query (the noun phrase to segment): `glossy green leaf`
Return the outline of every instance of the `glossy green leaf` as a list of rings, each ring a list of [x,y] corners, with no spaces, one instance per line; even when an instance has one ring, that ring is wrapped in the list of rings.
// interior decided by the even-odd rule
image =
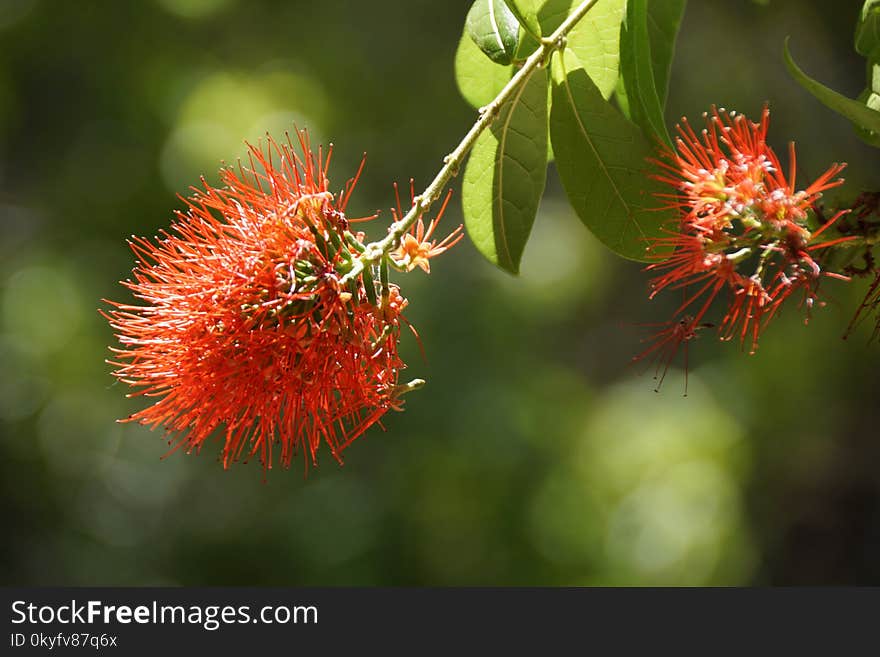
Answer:
[[[622,113],[627,119],[631,119],[630,104],[627,96],[626,87],[622,75],[619,78],[613,94],[618,107]],[[622,52],[622,61],[624,58]],[[623,60],[621,64],[623,67]]]
[[[472,6],[466,18],[466,31],[478,48],[494,62],[506,66],[512,62],[518,45],[520,23],[503,0],[476,0]]]
[[[468,35],[464,34],[461,39],[455,57],[455,76],[458,87],[462,95],[469,104],[477,109],[490,103],[507,83],[513,75],[513,65],[504,66],[494,63],[483,54]]]
[[[858,97],[858,101],[865,104],[868,108],[876,111],[880,111],[880,94],[870,88],[866,88]],[[876,147],[880,147],[880,133],[874,132],[854,125],[858,137],[870,145]]]
[[[572,0],[507,0],[507,3],[524,28],[520,35],[520,42],[516,57],[521,60],[526,58],[537,49],[540,45],[538,40],[542,37],[550,36],[568,15],[572,4]]]
[[[542,37],[549,36],[559,27],[568,15],[573,5],[580,4],[571,0],[507,0],[507,3],[531,35]]]
[[[572,30],[567,37],[566,62],[570,71],[579,66],[584,69],[605,98],[610,97],[617,83],[620,54],[620,42],[621,24],[624,18],[627,4],[626,0],[600,0]],[[572,6],[580,3],[573,1]]]
[[[626,21],[621,30],[621,72],[629,116],[647,135],[652,135],[668,143],[669,139],[664,120],[663,104],[657,91],[653,67],[652,46],[649,35],[648,0],[629,0]]]
[[[599,0],[568,34],[566,51],[570,68],[583,67],[601,90],[604,97],[609,98],[617,82],[618,73],[620,26],[625,14],[626,0]],[[563,22],[575,7],[580,5],[582,0],[507,0],[522,20],[528,32],[544,37],[550,36]],[[519,58],[525,54],[521,48]]]
[[[655,86],[661,105],[665,107],[667,96],[671,69],[677,37],[686,7],[686,0],[648,0],[648,25],[651,53],[652,69],[654,74]]]
[[[528,30],[524,29],[520,31],[520,39],[515,58],[518,61],[522,61],[526,59],[540,47],[539,42]]]
[[[798,83],[826,106],[853,122],[857,128],[880,134],[880,112],[872,109],[863,103],[849,98],[823,85],[810,77],[796,65],[790,53],[787,38],[784,47],[784,59],[789,71]]]
[[[867,58],[874,53],[880,51],[880,0],[866,0],[861,11],[855,34],[855,50]]]
[[[525,19],[518,6],[516,0],[505,0],[508,10],[513,14],[522,27],[526,27]]]
[[[624,117],[603,97],[601,92],[582,68],[568,69],[568,57],[554,59],[552,108],[550,118],[550,132],[559,173],[569,200],[582,221],[600,241],[620,255],[635,260],[645,260],[647,238],[658,236],[664,222],[672,218],[669,211],[657,209],[661,204],[655,195],[667,192],[664,186],[649,175],[647,158],[653,155],[652,147],[639,128]]]
[[[552,86],[548,81],[547,90],[547,106],[548,118],[552,102]],[[552,147],[552,143],[550,139],[548,134],[547,144],[548,150],[548,163],[553,162],[555,158]]]
[[[471,152],[463,177],[462,194],[465,223],[469,236],[478,249],[490,262],[511,273],[517,273],[524,248],[530,234],[545,185],[548,147],[547,107],[548,77],[546,69],[537,69],[520,89],[518,94],[502,107],[492,126],[479,137]]]
[[[515,59],[521,61],[525,60],[541,46],[539,39],[543,36],[551,34],[566,17],[571,5],[571,0],[505,0],[508,6],[521,24],[520,39]],[[553,161],[554,157],[549,138],[548,141],[548,162]],[[551,99],[550,88],[548,83],[548,112]],[[538,13],[540,9],[543,20],[543,28]],[[549,10],[552,14],[551,19],[547,19],[546,14]]]

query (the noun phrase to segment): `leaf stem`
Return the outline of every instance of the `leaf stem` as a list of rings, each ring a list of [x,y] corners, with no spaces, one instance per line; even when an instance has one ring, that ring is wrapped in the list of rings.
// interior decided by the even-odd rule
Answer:
[[[480,136],[494,121],[503,105],[513,97],[536,69],[546,65],[553,53],[564,48],[566,36],[599,0],[584,0],[550,36],[541,39],[539,48],[527,58],[522,66],[499,93],[492,102],[480,109],[478,119],[455,149],[443,159],[444,164],[424,191],[413,199],[413,205],[407,213],[389,227],[388,234],[381,240],[367,244],[363,252],[353,263],[352,267],[340,280],[341,285],[355,279],[369,266],[377,262],[386,254],[395,248],[401,238],[419,217],[423,215],[440,197],[451,179],[456,176],[465,158]]]

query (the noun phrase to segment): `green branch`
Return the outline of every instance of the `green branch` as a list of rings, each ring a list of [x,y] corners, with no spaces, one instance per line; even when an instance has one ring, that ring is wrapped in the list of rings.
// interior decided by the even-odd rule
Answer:
[[[414,198],[412,207],[404,216],[390,226],[387,236],[380,240],[366,245],[363,253],[353,262],[352,267],[341,279],[341,285],[354,280],[368,267],[379,262],[385,254],[396,248],[401,238],[409,229],[440,197],[452,178],[456,176],[465,158],[479,137],[494,121],[503,105],[516,95],[529,78],[535,69],[545,66],[553,53],[564,48],[566,36],[599,0],[584,0],[550,36],[541,39],[539,48],[526,59],[523,65],[500,92],[492,102],[480,109],[480,117],[456,148],[444,158],[444,164],[435,177],[422,193]]]

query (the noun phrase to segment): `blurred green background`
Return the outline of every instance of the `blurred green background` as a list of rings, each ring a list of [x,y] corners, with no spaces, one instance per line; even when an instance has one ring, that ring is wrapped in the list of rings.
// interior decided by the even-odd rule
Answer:
[[[181,205],[174,195],[242,152],[241,140],[284,132],[295,121],[336,146],[332,176],[340,187],[367,150],[369,163],[350,211],[356,215],[392,205],[392,180],[426,182],[475,117],[454,87],[453,57],[469,2],[391,1],[146,0],[126,2],[0,1],[0,499],[4,523],[0,560],[3,584],[364,585],[545,584],[880,584],[880,409],[880,346],[868,343],[867,326],[847,342],[839,339],[866,285],[828,285],[829,303],[807,328],[793,308],[770,327],[756,357],[706,338],[692,345],[689,396],[684,397],[681,371],[672,372],[658,395],[650,375],[628,365],[646,331],[638,323],[662,321],[672,307],[646,298],[646,275],[638,265],[611,257],[588,235],[566,205],[554,170],[519,279],[511,278],[484,262],[468,242],[436,261],[432,275],[398,276],[428,353],[427,365],[407,339],[409,374],[429,379],[425,390],[408,397],[407,410],[355,442],[342,469],[325,452],[321,467],[304,480],[300,470],[274,471],[264,485],[258,463],[222,471],[212,443],[198,456],[169,457],[161,434],[114,422],[138,407],[108,373],[109,328],[97,312],[101,298],[126,298],[119,283],[134,264],[125,237],[155,234]],[[788,78],[781,60],[782,39],[790,33],[795,57],[808,72],[855,97],[864,85],[862,60],[851,51],[853,26],[861,1],[773,0],[769,3],[691,1],[675,62],[668,117],[699,116],[712,102],[756,116],[765,99],[772,104],[771,139],[780,152],[795,138],[803,177],[815,177],[834,159],[850,162],[842,198],[880,187],[877,151],[861,144],[845,121],[816,103]],[[457,205],[444,221],[449,229],[462,220]]]

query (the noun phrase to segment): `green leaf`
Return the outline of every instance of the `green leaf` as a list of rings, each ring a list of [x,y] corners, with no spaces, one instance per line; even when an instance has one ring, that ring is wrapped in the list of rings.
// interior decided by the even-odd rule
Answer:
[[[552,86],[548,81],[547,90],[547,106],[548,118],[552,102]],[[548,163],[553,162],[555,158],[552,147],[552,144],[548,134],[547,144],[548,150]]]
[[[538,39],[551,35],[567,16],[572,6],[572,0],[507,0],[507,3],[524,28],[521,33],[519,45],[516,57],[521,60],[526,58],[540,46]]]
[[[865,0],[856,28],[855,39],[855,50],[866,57],[870,57],[874,52],[880,50],[880,0]]]
[[[627,119],[631,119],[630,104],[627,94],[623,77],[622,74],[619,78],[613,94],[619,108],[622,113]],[[623,52],[621,64],[623,67]]]
[[[545,185],[548,147],[547,106],[548,80],[546,69],[537,69],[521,87],[518,94],[502,107],[492,126],[479,137],[471,152],[463,177],[462,198],[466,228],[471,239],[478,249],[490,262],[511,273],[518,273],[523,250],[530,234]]]
[[[472,6],[466,18],[466,31],[480,50],[494,62],[506,66],[512,62],[518,45],[519,27],[519,22],[503,0],[476,0]]]
[[[865,104],[869,108],[876,111],[880,111],[880,95],[870,88],[866,88],[858,97],[858,101]],[[874,132],[854,125],[857,135],[868,144],[875,147],[880,147],[880,133]]]
[[[573,5],[580,4],[571,0],[507,0],[507,3],[531,35],[542,37],[550,36],[562,23],[569,14]]]
[[[787,38],[784,47],[784,59],[789,71],[798,83],[826,106],[853,122],[857,128],[880,134],[880,112],[872,109],[863,103],[849,98],[823,85],[810,77],[796,65],[790,53]]]
[[[651,146],[639,128],[627,120],[602,96],[601,92],[582,68],[569,69],[566,57],[553,60],[553,99],[550,120],[550,132],[560,177],[570,202],[582,221],[600,241],[620,255],[635,260],[645,260],[647,238],[660,236],[661,226],[672,217],[671,211],[657,209],[661,204],[655,196],[667,192],[664,186],[649,175],[647,158],[653,155]]]
[[[604,98],[609,98],[613,92],[617,83],[620,55],[620,44],[621,24],[624,18],[627,4],[626,0],[600,0],[568,34],[566,47],[564,51],[569,71],[579,67],[583,68],[598,88]],[[569,2],[571,8],[581,3]]]
[[[620,26],[625,13],[626,0],[599,0],[567,35],[567,50],[570,67],[580,66],[584,68],[600,89],[606,99],[613,92],[618,75]],[[581,4],[581,0],[508,0],[515,13],[520,17],[528,32],[543,37],[548,37],[561,25],[575,7]],[[537,44],[532,37],[524,37],[518,57],[530,54],[525,51],[526,43],[536,48]]]
[[[649,36],[648,0],[629,0],[626,21],[621,30],[621,76],[623,80],[629,116],[648,135],[652,135],[669,143],[669,136],[665,126],[663,108],[656,86],[653,68],[652,47]]]
[[[502,66],[491,61],[481,52],[468,35],[464,34],[461,39],[455,57],[455,76],[458,87],[462,95],[471,106],[477,109],[490,103],[498,94],[512,77],[513,73],[513,65]]]
[[[515,61],[522,61],[526,59],[540,47],[540,43],[526,28],[520,31],[520,40],[515,57]]]
[[[649,0],[648,5],[648,24],[652,65],[657,93],[662,107],[666,104],[671,69],[677,37],[686,6],[686,0]]]
[[[534,41],[539,35],[531,30],[520,8],[515,0],[504,0],[507,7],[514,16],[522,29],[520,32],[520,45],[521,47],[523,38],[530,38]]]

